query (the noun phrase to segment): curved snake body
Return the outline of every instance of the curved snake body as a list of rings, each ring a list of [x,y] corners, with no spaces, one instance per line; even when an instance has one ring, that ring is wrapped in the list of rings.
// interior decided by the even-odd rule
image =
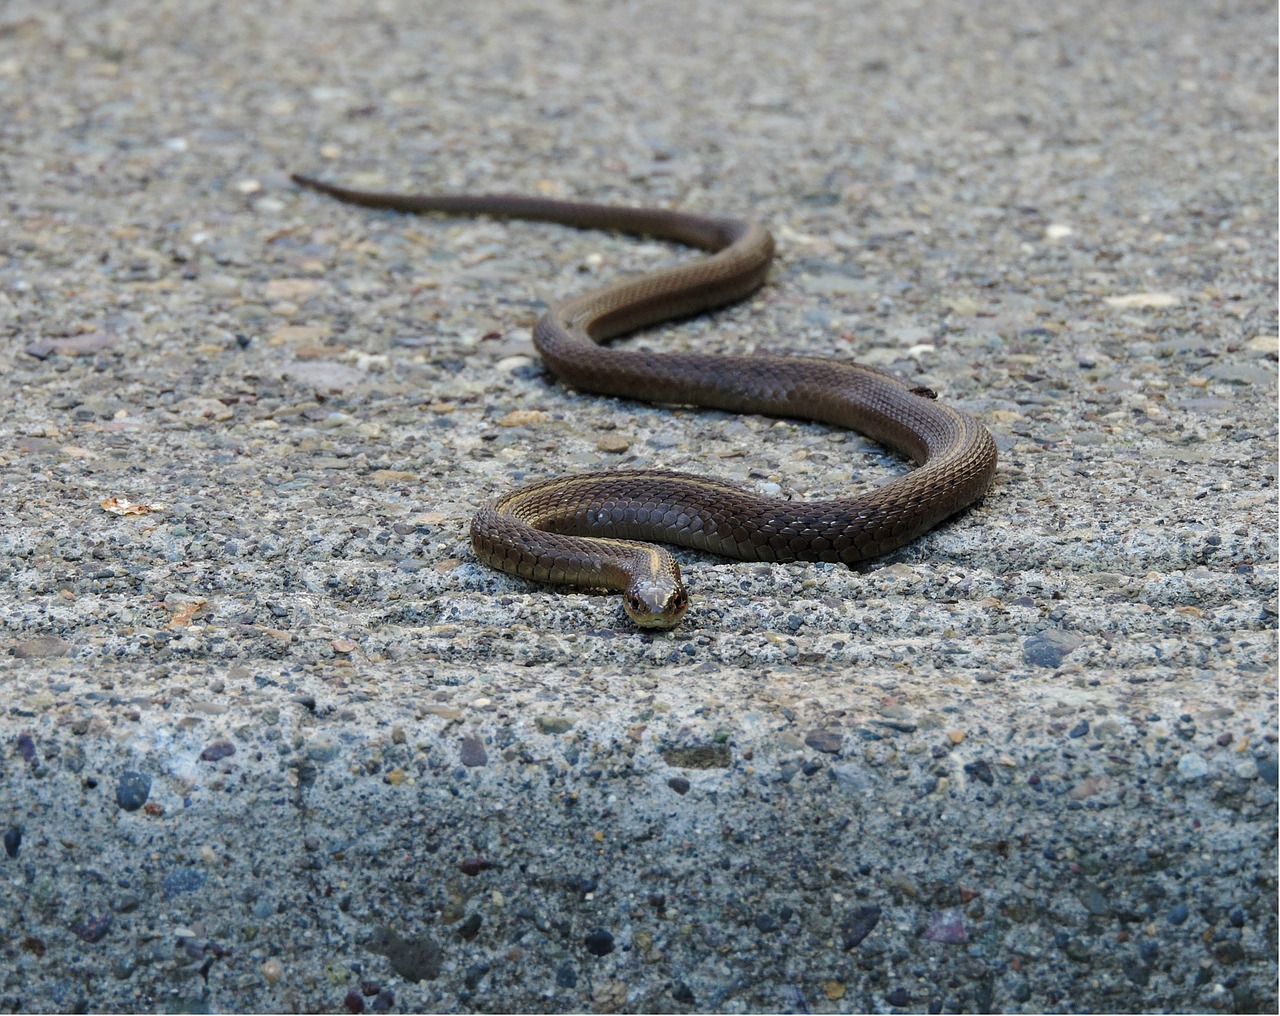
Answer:
[[[377,208],[545,220],[583,228],[610,229],[664,238],[713,252],[709,258],[624,280],[585,293],[551,309],[534,326],[534,344],[550,368],[564,381],[582,390],[665,403],[683,403],[738,412],[805,418],[856,430],[917,461],[919,467],[864,494],[824,501],[796,502],[766,497],[717,480],[670,472],[627,470],[550,479],[509,493],[474,517],[470,536],[479,559],[504,571],[533,580],[623,591],[624,608],[639,625],[670,628],[684,613],[688,600],[671,553],[641,540],[680,545],[743,560],[858,562],[899,548],[983,496],[995,473],[996,449],[988,430],[970,415],[936,401],[932,392],[870,367],[818,358],[661,353],[601,346],[606,340],[659,321],[692,314],[744,298],[764,282],[774,250],[771,235],[756,223],[660,210],[609,206],[506,195],[403,195],[354,191],[295,174],[294,181],[351,203]]]

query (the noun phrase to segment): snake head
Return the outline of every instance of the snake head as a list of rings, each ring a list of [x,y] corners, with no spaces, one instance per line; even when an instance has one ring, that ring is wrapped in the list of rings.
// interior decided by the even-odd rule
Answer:
[[[643,628],[672,628],[679,622],[688,607],[688,595],[681,584],[677,583],[644,581],[635,583],[623,593],[624,609],[634,623]]]

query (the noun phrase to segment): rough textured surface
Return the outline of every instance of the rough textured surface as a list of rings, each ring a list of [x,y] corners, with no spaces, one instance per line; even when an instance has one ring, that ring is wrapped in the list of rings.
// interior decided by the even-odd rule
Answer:
[[[0,761],[0,1007],[5,1009],[548,1010],[1274,1011],[1276,1005],[1275,16],[1272,4],[869,2],[409,3],[17,3],[0,19],[0,352],[11,395],[0,408],[0,600],[5,656]],[[586,398],[551,382],[532,361],[527,331],[545,300],[690,255],[670,246],[544,226],[410,218],[341,206],[287,185],[299,167],[366,186],[500,189],[758,215],[776,231],[782,256],[766,289],[751,303],[629,340],[638,347],[850,355],[919,381],[983,417],[1001,442],[1001,471],[985,504],[891,558],[861,567],[748,565],[680,555],[695,602],[682,629],[661,637],[630,631],[615,599],[543,589],[477,566],[465,530],[473,509],[519,480],[615,463],[707,472],[799,497],[830,496],[903,467],[863,440],[827,428]],[[106,498],[167,506],[146,514],[112,514]]]

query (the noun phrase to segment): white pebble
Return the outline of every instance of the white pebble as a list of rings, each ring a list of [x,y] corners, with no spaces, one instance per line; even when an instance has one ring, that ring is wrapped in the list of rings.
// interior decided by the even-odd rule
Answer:
[[[1198,754],[1193,752],[1185,755],[1180,759],[1177,767],[1180,778],[1185,781],[1190,781],[1204,777],[1209,771],[1208,763]]]

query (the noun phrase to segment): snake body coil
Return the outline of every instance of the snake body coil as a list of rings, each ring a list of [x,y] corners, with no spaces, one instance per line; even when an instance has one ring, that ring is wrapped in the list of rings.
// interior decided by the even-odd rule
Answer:
[[[674,544],[745,560],[858,562],[899,548],[981,497],[995,475],[996,449],[990,434],[974,417],[936,401],[932,393],[870,367],[816,358],[656,353],[598,345],[611,338],[653,323],[740,300],[763,284],[774,250],[772,236],[759,225],[741,220],[505,195],[402,195],[353,191],[295,174],[295,182],[349,202],[376,208],[545,220],[583,228],[610,229],[664,238],[713,252],[709,258],[613,283],[564,302],[545,314],[534,327],[534,344],[550,368],[567,383],[587,391],[667,403],[683,403],[738,412],[805,418],[857,430],[918,462],[919,467],[862,495],[819,502],[796,502],[764,497],[723,482],[672,472],[627,470],[547,480],[509,493],[474,517],[471,542],[481,561],[527,579],[622,591],[625,611],[642,627],[671,627],[683,614],[689,602],[670,552],[637,540]]]

